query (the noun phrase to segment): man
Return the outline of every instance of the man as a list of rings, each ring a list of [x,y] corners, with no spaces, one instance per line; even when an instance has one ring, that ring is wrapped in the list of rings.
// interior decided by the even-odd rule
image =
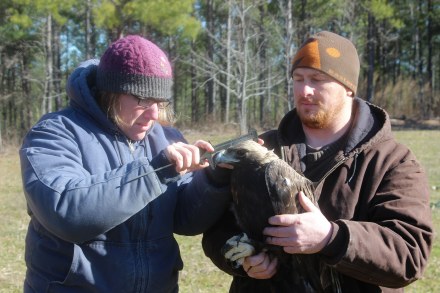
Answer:
[[[311,37],[301,46],[292,63],[295,108],[283,118],[277,130],[265,133],[261,136],[267,148],[272,149],[296,170],[321,186],[315,194],[318,199],[319,210],[302,194],[298,194],[300,202],[307,212],[295,215],[278,215],[268,219],[268,226],[264,231],[268,243],[280,246],[289,254],[318,254],[323,263],[338,274],[337,288],[333,287],[333,291],[352,292],[403,292],[403,287],[420,278],[426,266],[433,239],[433,234],[427,178],[421,166],[411,151],[393,139],[389,117],[384,110],[356,97],[360,65],[356,49],[350,41],[334,33],[323,31]],[[242,267],[233,269],[220,252],[222,245],[231,237],[239,233],[231,214],[227,212],[224,216],[203,238],[204,253],[221,269],[234,276],[230,292],[267,292],[271,289],[266,281],[282,273],[284,281],[290,275],[278,269],[277,259],[272,259],[264,252],[243,259]],[[295,289],[293,279],[291,289]]]

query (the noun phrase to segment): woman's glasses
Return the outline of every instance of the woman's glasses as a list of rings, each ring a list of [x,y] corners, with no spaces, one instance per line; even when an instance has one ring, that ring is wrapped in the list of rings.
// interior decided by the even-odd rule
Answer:
[[[159,109],[164,109],[168,107],[171,103],[171,102],[158,99],[150,98],[142,98],[135,96],[138,100],[138,105],[143,108],[146,109],[147,109],[154,105],[155,104],[157,104]]]

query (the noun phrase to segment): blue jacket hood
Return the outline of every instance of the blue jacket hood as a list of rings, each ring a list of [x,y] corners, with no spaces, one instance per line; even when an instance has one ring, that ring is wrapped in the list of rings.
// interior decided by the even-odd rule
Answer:
[[[92,59],[84,62],[79,65],[68,78],[66,89],[70,102],[70,106],[75,109],[85,112],[97,122],[103,129],[112,133],[118,130],[117,129],[116,125],[109,120],[98,104],[95,98],[98,92],[96,85],[96,73],[99,62],[99,59]]]

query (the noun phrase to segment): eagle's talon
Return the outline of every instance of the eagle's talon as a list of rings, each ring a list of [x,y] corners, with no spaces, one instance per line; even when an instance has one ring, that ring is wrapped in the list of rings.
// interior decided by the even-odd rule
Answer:
[[[243,263],[245,257],[253,255],[255,253],[255,249],[251,242],[251,241],[245,233],[243,233],[234,236],[227,240],[225,244],[222,248],[222,253],[226,259],[230,262],[234,268],[240,267]]]

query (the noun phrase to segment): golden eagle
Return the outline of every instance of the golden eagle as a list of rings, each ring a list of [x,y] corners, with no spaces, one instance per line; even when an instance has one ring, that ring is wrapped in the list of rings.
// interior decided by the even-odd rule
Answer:
[[[273,278],[271,287],[275,292],[288,291],[295,289],[299,292],[337,292],[339,287],[335,278],[335,272],[321,262],[317,255],[297,254],[286,254],[281,247],[269,245],[264,242],[265,238],[262,232],[264,228],[268,226],[268,218],[276,214],[293,214],[305,212],[297,198],[298,192],[302,191],[311,201],[317,205],[314,195],[315,188],[314,183],[298,173],[290,166],[273,152],[253,141],[249,140],[230,147],[215,157],[215,164],[226,163],[234,167],[231,174],[232,208],[238,225],[245,234],[235,236],[226,243],[222,250],[223,255],[230,260],[234,260],[250,254],[259,253],[262,249],[279,258],[279,266],[277,275]],[[243,245],[253,250],[244,252],[236,247]]]

